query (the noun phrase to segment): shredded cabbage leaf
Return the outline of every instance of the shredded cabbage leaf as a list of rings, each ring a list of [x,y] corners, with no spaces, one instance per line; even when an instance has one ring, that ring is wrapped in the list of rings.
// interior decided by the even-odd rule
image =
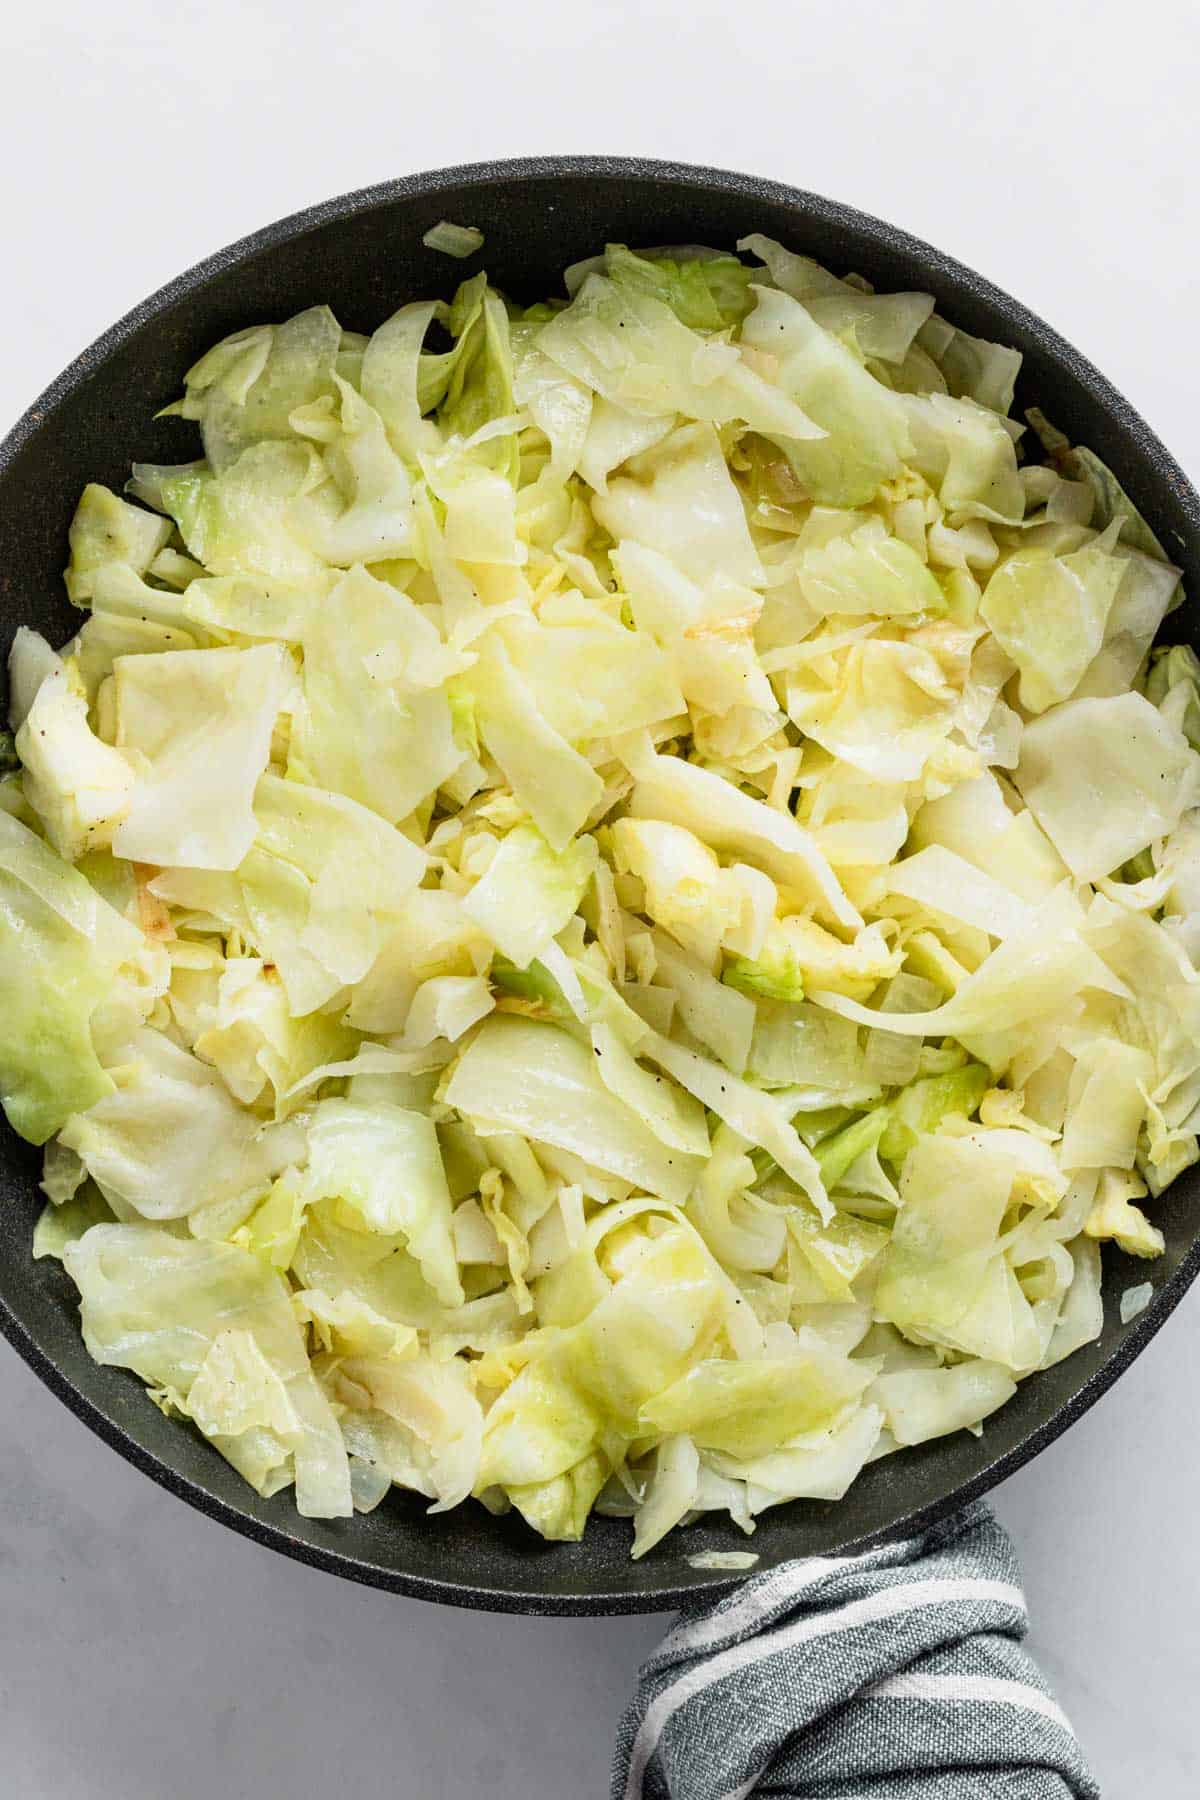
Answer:
[[[737,249],[612,247],[567,271],[563,295],[522,308],[475,273],[450,298],[404,303],[366,337],[322,306],[233,332],[189,369],[171,414],[200,432],[172,464],[136,464],[124,495],[90,483],[72,523],[66,585],[81,628],[59,651],[25,627],[14,639],[0,774],[0,956],[12,992],[0,1029],[0,1094],[11,1125],[46,1155],[33,1257],[59,1259],[76,1285],[90,1354],[129,1370],[180,1428],[198,1430],[264,1498],[291,1487],[301,1513],[341,1520],[404,1487],[440,1511],[474,1500],[552,1540],[579,1539],[593,1510],[631,1520],[635,1557],[705,1512],[726,1511],[743,1531],[783,1501],[837,1502],[875,1459],[986,1422],[1024,1380],[1097,1339],[1104,1324],[1102,1245],[1149,1262],[1165,1250],[1155,1201],[1200,1155],[1200,662],[1187,646],[1155,645],[1180,577],[1110,470],[1036,413],[1010,416],[1020,356],[941,319],[929,294],[882,294],[761,235]],[[447,259],[477,254],[483,234],[443,220],[423,240]],[[1153,1293],[1145,1282],[1120,1297],[1127,1325]]]

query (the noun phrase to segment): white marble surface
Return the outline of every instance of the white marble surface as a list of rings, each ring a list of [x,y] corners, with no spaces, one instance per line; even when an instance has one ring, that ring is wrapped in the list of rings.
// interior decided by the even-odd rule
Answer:
[[[1090,0],[980,0],[880,9],[876,0],[737,8],[694,0],[683,32],[666,0],[417,7],[362,0],[328,8],[307,0],[43,1],[6,17],[0,66],[0,152],[5,170],[5,279],[0,284],[0,421],[8,422],[85,342],[153,287],[221,243],[322,196],[412,169],[512,153],[602,150],[717,162],[809,186],[893,218],[1016,290],[1095,359],[1141,408],[1194,475],[1200,472],[1200,385],[1195,374],[1198,36],[1189,0]],[[604,1792],[613,1722],[661,1620],[531,1621],[454,1613],[361,1590],[291,1564],[208,1523],[140,1477],[72,1420],[6,1348],[0,1352],[0,1785],[6,1800],[179,1800],[346,1793],[358,1800],[549,1800]],[[1110,1794],[1192,1800],[1200,1785],[1193,1715],[1200,1664],[1200,1558],[1194,1521],[1200,1474],[1194,1393],[1200,1346],[1200,1303],[1194,1299],[1100,1407],[996,1497],[1024,1555],[1037,1646]]]

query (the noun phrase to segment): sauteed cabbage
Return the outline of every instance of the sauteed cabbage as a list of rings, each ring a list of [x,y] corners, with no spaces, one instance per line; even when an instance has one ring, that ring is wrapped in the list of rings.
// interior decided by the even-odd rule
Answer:
[[[870,1460],[985,1421],[1023,1379],[1095,1339],[1102,1325],[1100,1244],[1155,1259],[1154,1198],[1199,1155],[1200,1079],[1200,664],[1189,648],[1151,649],[1180,577],[1110,472],[1037,414],[1013,416],[1018,354],[955,329],[922,293],[879,294],[758,236],[732,254],[616,247],[566,273],[566,296],[523,308],[475,276],[444,302],[404,304],[368,338],[320,307],[233,334],[200,358],[170,412],[199,427],[202,455],[174,466],[135,464],[124,495],[89,485],[71,525],[67,592],[85,617],[59,653],[29,629],[15,640],[0,826],[0,1081],[9,1121],[46,1154],[35,1255],[61,1257],[78,1290],[90,1354],[135,1371],[164,1412],[192,1422],[263,1496],[292,1485],[300,1512],[328,1519],[375,1507],[395,1483],[447,1510],[472,1496],[554,1540],[579,1537],[592,1508],[633,1518],[636,1556],[695,1514],[724,1508],[743,1529],[784,1499],[838,1500]]]

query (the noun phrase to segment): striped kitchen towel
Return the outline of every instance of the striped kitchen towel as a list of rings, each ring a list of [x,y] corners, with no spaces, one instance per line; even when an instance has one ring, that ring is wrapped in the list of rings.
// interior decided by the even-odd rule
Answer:
[[[1099,1793],[1069,1724],[1022,1645],[1028,1621],[1016,1557],[1008,1537],[985,1506],[978,1504],[920,1535],[852,1556],[793,1562],[751,1578],[714,1604],[687,1611],[641,1671],[637,1693],[622,1722],[614,1767],[613,1800],[739,1800],[751,1794],[783,1800],[1096,1800]]]

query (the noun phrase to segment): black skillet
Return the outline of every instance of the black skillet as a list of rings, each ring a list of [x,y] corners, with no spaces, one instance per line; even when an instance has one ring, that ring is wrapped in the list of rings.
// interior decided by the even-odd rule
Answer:
[[[698,243],[730,248],[744,234],[761,231],[841,272],[857,270],[883,289],[929,290],[952,323],[1021,349],[1025,360],[1017,407],[1035,402],[1075,441],[1088,445],[1111,466],[1200,597],[1200,497],[1142,419],[1089,363],[1023,306],[968,269],[892,226],[816,196],[745,175],[663,163],[587,156],[484,164],[412,176],[323,203],[224,249],[144,302],[73,362],[0,445],[0,651],[21,622],[39,627],[57,644],[78,627],[61,585],[68,523],[79,491],[90,478],[121,488],[131,460],[183,461],[196,454],[193,427],[152,415],[178,393],[184,369],[222,334],[327,300],[346,327],[369,332],[404,301],[444,293],[483,265],[500,288],[529,301],[558,290],[562,268],[615,240],[635,245]],[[796,1556],[851,1550],[941,1514],[986,1491],[1035,1455],[1099,1398],[1165,1321],[1200,1268],[1200,1166],[1185,1174],[1155,1207],[1167,1254],[1151,1267],[1105,1251],[1105,1328],[1098,1342],[1024,1383],[977,1440],[964,1432],[871,1465],[840,1503],[796,1502],[764,1514],[750,1545],[726,1520],[677,1532],[635,1564],[626,1524],[595,1518],[580,1544],[545,1544],[514,1514],[500,1521],[473,1504],[427,1519],[423,1503],[395,1493],[373,1514],[335,1523],[300,1519],[287,1492],[264,1501],[189,1427],[161,1416],[131,1373],[94,1365],[83,1348],[73,1288],[56,1262],[30,1260],[39,1156],[3,1126],[0,1148],[0,1329],[45,1383],[99,1435],[155,1480],[211,1517],[302,1561],[378,1587],[462,1606],[545,1614],[594,1614],[661,1610],[717,1591],[738,1577],[694,1568],[698,1551],[752,1548],[762,1569]],[[442,218],[484,229],[485,250],[461,264],[424,247],[421,235]],[[1120,1290],[1149,1274],[1156,1290],[1152,1306],[1128,1327],[1117,1318]],[[1172,640],[1198,637],[1195,606],[1170,619]]]

